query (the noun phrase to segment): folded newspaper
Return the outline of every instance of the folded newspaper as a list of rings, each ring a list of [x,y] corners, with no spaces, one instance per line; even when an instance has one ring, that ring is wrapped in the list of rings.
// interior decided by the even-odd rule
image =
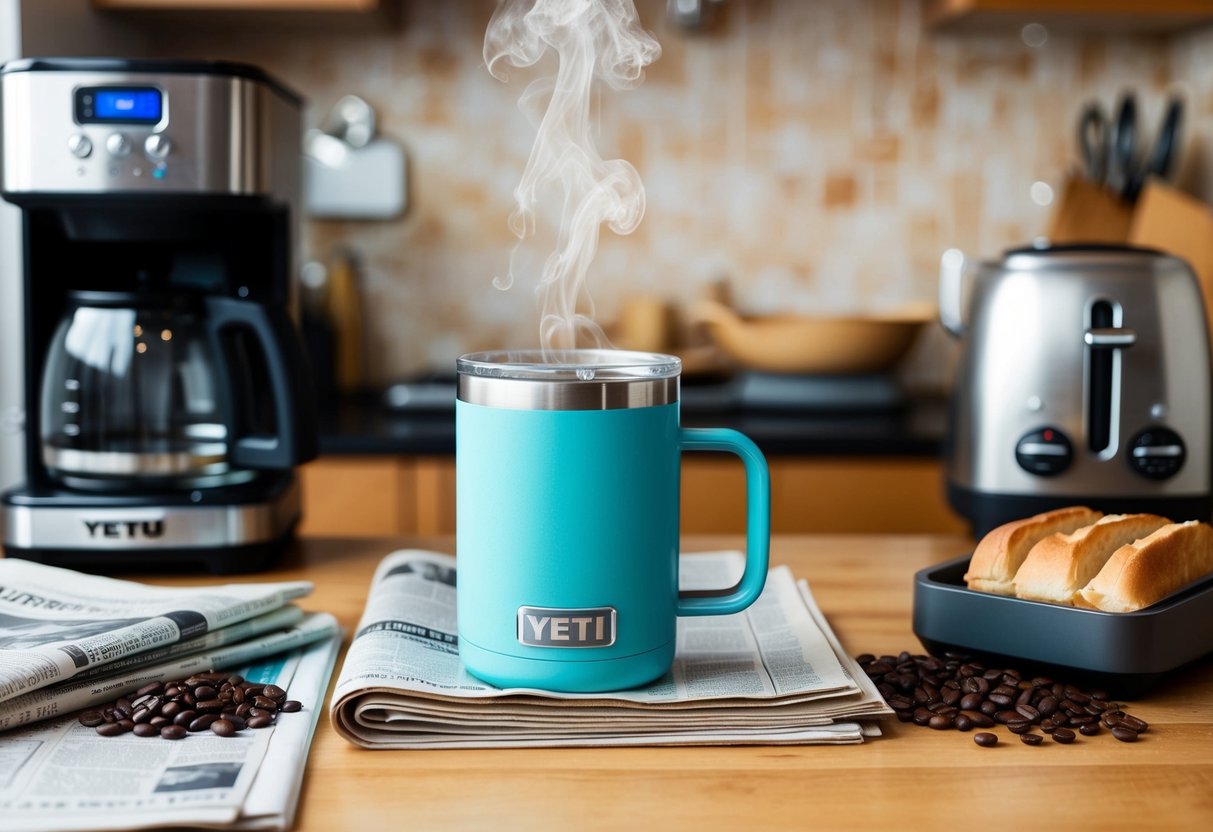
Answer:
[[[312,585],[307,582],[229,585],[200,588],[164,588],[95,576],[16,559],[0,559],[0,703],[28,692],[67,680],[78,674],[154,648],[180,643],[279,608],[291,600],[311,593]]]
[[[565,694],[533,689],[499,689],[470,676],[457,657],[454,558],[436,553],[406,549],[389,555],[376,570],[365,611],[340,673],[331,705],[332,724],[348,741],[367,748],[481,748],[500,747],[856,743],[879,731],[874,724],[856,721],[893,716],[866,675],[843,650],[803,581],[797,582],[785,566],[771,570],[762,596],[747,610],[737,615],[678,619],[676,657],[670,673],[646,687],[606,694]],[[683,589],[728,585],[739,578],[745,562],[738,552],[683,556],[680,571]]]
[[[310,582],[165,588],[103,578],[16,560],[0,560],[0,819],[0,830],[39,832],[62,829],[128,829],[180,825],[283,830],[291,825],[308,749],[341,640],[336,618],[326,613],[307,613],[287,602],[312,591]],[[113,701],[152,682],[184,678],[209,669],[233,670],[256,682],[277,684],[303,703],[305,713],[280,720],[274,727],[226,738],[194,733],[181,742],[153,741],[128,734],[108,739],[79,724],[72,711]]]

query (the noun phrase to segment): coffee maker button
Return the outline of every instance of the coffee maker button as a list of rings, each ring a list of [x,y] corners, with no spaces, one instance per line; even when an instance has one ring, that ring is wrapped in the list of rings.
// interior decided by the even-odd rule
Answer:
[[[1029,473],[1040,476],[1052,476],[1060,473],[1069,468],[1073,460],[1073,451],[1071,441],[1059,430],[1052,427],[1044,427],[1024,435],[1016,444],[1016,459],[1021,468]]]
[[[144,143],[144,150],[147,156],[154,160],[162,160],[168,156],[171,150],[171,142],[169,138],[160,134],[152,134],[147,137]]]
[[[124,158],[129,156],[132,151],[132,142],[124,133],[113,133],[106,139],[106,146],[107,150],[112,157],[119,158]]]
[[[69,151],[76,157],[80,159],[84,159],[90,156],[93,148],[92,141],[86,136],[82,134],[74,134],[69,137],[67,144]]]

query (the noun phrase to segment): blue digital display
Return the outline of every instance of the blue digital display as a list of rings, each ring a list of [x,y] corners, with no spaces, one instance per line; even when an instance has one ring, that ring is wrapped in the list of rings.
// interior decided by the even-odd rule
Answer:
[[[98,118],[136,119],[157,122],[161,117],[161,99],[159,91],[150,89],[138,90],[115,90],[108,89],[97,91],[95,98],[95,113]]]
[[[77,120],[83,123],[108,123],[155,124],[161,121],[163,114],[163,97],[161,91],[155,88],[115,87],[96,87],[77,90],[76,102]]]

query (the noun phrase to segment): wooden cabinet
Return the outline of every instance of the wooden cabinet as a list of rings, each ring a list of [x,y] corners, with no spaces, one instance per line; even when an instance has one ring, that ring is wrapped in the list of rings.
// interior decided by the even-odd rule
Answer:
[[[945,505],[941,462],[925,458],[771,458],[772,531],[776,533],[964,533],[967,527]],[[301,534],[368,537],[390,533],[436,535],[455,533],[455,461],[449,457],[325,457],[303,467],[304,517]],[[683,460],[681,523],[685,533],[741,533],[745,527],[744,471],[739,460],[689,457]]]
[[[311,536],[372,537],[416,532],[417,485],[413,466],[409,461],[388,457],[325,457],[301,467],[300,474],[303,498],[303,519],[299,534]]]
[[[923,10],[924,22],[932,28],[950,30],[1010,30],[1033,22],[1068,30],[1147,32],[1159,33],[1176,31],[1213,22],[1213,4],[1205,0],[927,0]]]

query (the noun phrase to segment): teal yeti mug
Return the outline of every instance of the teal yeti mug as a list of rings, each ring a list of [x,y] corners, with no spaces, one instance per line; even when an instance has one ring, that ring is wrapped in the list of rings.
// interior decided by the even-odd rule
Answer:
[[[547,354],[521,351],[473,353],[458,359],[457,436],[457,582],[459,654],[468,672],[498,687],[527,687],[570,692],[599,692],[636,687],[662,676],[673,663],[677,616],[722,615],[742,611],[759,597],[765,582],[769,547],[769,474],[764,457],[752,441],[734,430],[681,428],[679,422],[679,359],[667,355],[608,350],[570,350]],[[709,591],[678,592],[680,454],[686,450],[729,451],[744,461],[747,487],[747,549],[744,573],[737,586]]]

